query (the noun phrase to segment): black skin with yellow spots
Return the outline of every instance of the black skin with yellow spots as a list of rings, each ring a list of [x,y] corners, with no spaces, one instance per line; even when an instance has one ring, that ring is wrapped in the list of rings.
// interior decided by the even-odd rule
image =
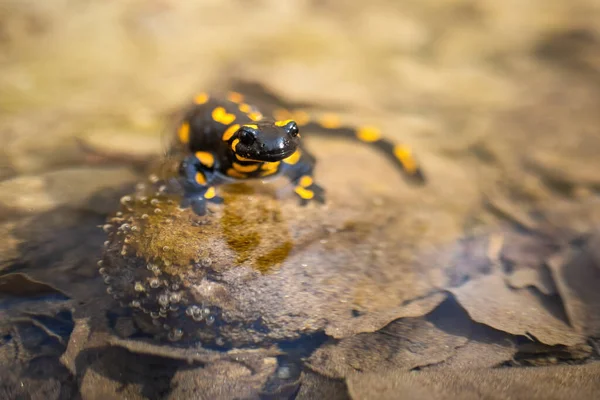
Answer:
[[[304,147],[300,139],[300,124],[305,131],[319,131],[327,135],[348,138],[368,143],[381,151],[398,165],[413,182],[424,183],[422,172],[406,146],[393,143],[381,137],[376,128],[366,127],[357,129],[341,126],[335,117],[324,117],[315,122],[310,122],[307,114],[303,112],[294,113],[284,110],[276,110],[273,118],[264,117],[256,108],[245,103],[242,94],[231,92],[224,98],[201,94],[196,97],[193,105],[185,115],[178,131],[177,142],[188,155],[180,164],[180,173],[185,194],[182,206],[190,206],[197,215],[205,215],[207,201],[218,203],[223,201],[216,193],[215,187],[228,182],[239,180],[271,178],[280,175],[287,177],[294,186],[294,190],[303,206],[314,200],[322,204],[325,200],[323,188],[314,182],[313,172],[317,160]]]

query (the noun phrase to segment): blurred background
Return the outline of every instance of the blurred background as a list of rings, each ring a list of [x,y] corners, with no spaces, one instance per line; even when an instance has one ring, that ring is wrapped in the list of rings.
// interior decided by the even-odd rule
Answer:
[[[544,198],[545,187],[540,182],[548,182],[571,194],[583,194],[598,185],[600,138],[597,134],[600,74],[600,3],[593,0],[470,1],[466,0],[405,1],[231,0],[178,1],[174,0],[113,1],[73,0],[3,0],[0,4],[0,130],[2,141],[0,178],[35,173],[82,161],[73,138],[84,137],[96,144],[150,155],[161,151],[160,134],[166,126],[166,117],[186,103],[197,91],[225,87],[234,78],[260,82],[285,99],[313,104],[316,111],[337,110],[350,121],[376,123],[389,133],[409,142],[431,163],[475,163],[478,169],[493,167],[472,177],[481,186],[500,179],[511,192],[529,200]]]

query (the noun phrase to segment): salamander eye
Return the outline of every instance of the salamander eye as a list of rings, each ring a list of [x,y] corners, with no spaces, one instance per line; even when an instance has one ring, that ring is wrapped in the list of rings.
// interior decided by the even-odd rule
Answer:
[[[248,146],[252,145],[255,141],[255,136],[253,132],[246,130],[242,129],[239,134],[239,138],[241,143],[247,146]]]
[[[293,137],[297,137],[299,133],[299,130],[297,125],[293,120],[286,125],[286,131]]]

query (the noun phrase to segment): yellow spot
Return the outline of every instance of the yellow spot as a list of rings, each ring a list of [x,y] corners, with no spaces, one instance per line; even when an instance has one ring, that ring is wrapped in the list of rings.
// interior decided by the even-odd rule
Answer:
[[[338,128],[342,125],[338,116],[334,114],[324,114],[319,120],[319,124],[323,127],[327,129],[334,129]]]
[[[251,110],[251,106],[245,103],[243,103],[239,105],[239,110],[244,113],[249,113]]]
[[[233,114],[227,113],[227,111],[222,107],[217,107],[213,110],[212,114],[212,117],[214,121],[227,125],[231,124],[235,119],[235,115]]]
[[[195,176],[195,180],[198,184],[203,185],[205,185],[206,184],[206,180],[204,174],[200,172],[197,172]]]
[[[264,172],[260,175],[262,176],[266,176],[271,175],[277,172],[279,167],[280,163],[279,161],[275,162],[265,163],[261,166],[261,168]]]
[[[243,179],[247,177],[246,175],[239,172],[231,168],[226,171],[226,174],[231,177],[236,178]]]
[[[308,200],[312,199],[314,196],[314,192],[310,190],[304,188],[300,186],[299,186],[295,188],[295,192],[303,199]]]
[[[291,122],[295,122],[291,119],[286,119],[288,120],[284,120],[276,121],[275,124],[277,126],[282,127],[286,125]]]
[[[313,184],[313,180],[311,176],[306,175],[300,178],[299,184],[300,186],[305,188]]]
[[[405,170],[409,173],[414,174],[417,170],[416,162],[414,159],[410,150],[407,146],[403,145],[396,145],[394,148],[394,154],[403,166]]]
[[[208,94],[204,93],[200,93],[194,98],[194,102],[199,105],[204,104],[207,102],[208,102],[209,98]]]
[[[285,109],[278,108],[280,109],[275,109],[273,112],[273,116],[275,120],[282,120],[291,119],[292,117],[292,113]]]
[[[280,164],[280,161],[276,161],[278,162],[267,162],[262,164],[261,169],[266,170],[277,170]]]
[[[253,121],[260,121],[263,117],[261,113],[257,112],[252,112],[248,114],[248,117]]]
[[[247,124],[243,126],[246,127],[253,129],[258,129],[258,125],[254,124]]]
[[[381,135],[378,129],[374,127],[369,126],[365,126],[358,129],[356,133],[357,138],[362,141],[367,142],[373,142],[378,141],[381,137]]]
[[[236,171],[243,172],[251,172],[256,171],[259,167],[259,165],[258,164],[248,165],[242,165],[237,163],[233,163],[233,166]]]
[[[275,174],[279,170],[275,169],[273,170],[266,170],[261,173],[262,178],[263,177]]]
[[[303,111],[297,111],[293,113],[293,118],[296,122],[298,126],[303,126],[309,123],[310,122],[310,118],[309,114]]]
[[[180,127],[178,131],[178,136],[181,143],[185,144],[189,143],[190,135],[190,127],[189,123],[185,122]]]
[[[236,103],[240,103],[244,100],[244,96],[241,94],[237,92],[229,92],[227,98],[230,101]]]
[[[284,159],[283,160],[284,163],[292,165],[296,164],[299,161],[301,154],[299,150],[298,150],[295,152],[290,156]]]
[[[237,154],[235,154],[236,158],[240,161],[253,161],[258,162],[261,160],[258,160],[247,158],[240,156]]]
[[[240,125],[239,124],[236,124],[229,126],[225,131],[222,137],[223,142],[224,141],[228,141],[240,127]]]
[[[214,164],[214,156],[210,153],[200,151],[195,153],[196,158],[200,161],[201,164],[207,167],[211,168]]]
[[[211,199],[215,197],[216,196],[216,192],[214,187],[211,186],[205,193],[204,196],[207,199]]]
[[[237,144],[239,144],[240,140],[236,138],[232,143],[231,146],[231,148],[235,153],[236,149]]]

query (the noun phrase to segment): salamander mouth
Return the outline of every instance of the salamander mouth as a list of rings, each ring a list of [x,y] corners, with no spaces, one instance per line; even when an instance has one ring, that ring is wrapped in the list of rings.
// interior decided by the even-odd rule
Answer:
[[[264,152],[258,155],[253,154],[243,155],[240,154],[241,156],[250,161],[269,162],[273,162],[280,161],[286,158],[291,156],[296,150],[294,147],[293,149],[279,150],[271,152]]]
[[[278,161],[284,159],[292,155],[296,151],[295,147],[294,149],[281,150],[274,152],[265,154],[265,161],[271,161],[269,162]]]

